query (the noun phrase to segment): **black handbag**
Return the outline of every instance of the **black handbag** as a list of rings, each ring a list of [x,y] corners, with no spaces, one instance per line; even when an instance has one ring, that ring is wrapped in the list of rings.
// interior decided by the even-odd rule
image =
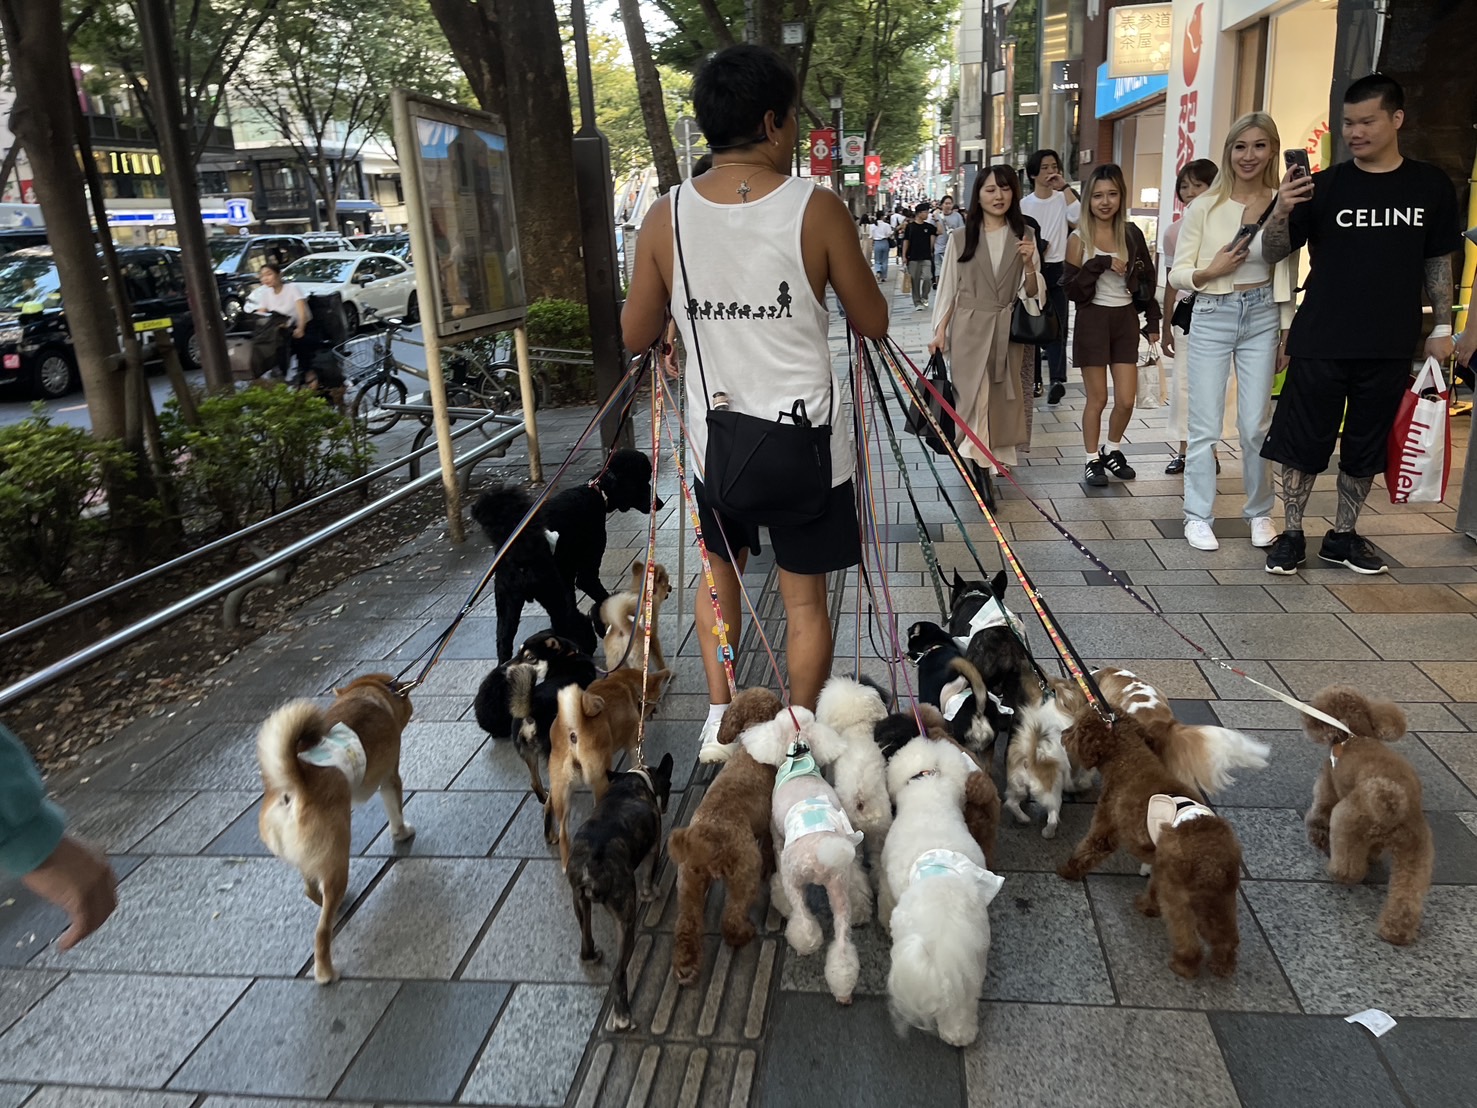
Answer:
[[[718,513],[746,523],[770,527],[792,527],[814,522],[826,514],[832,489],[831,420],[834,413],[834,383],[828,395],[827,423],[814,425],[806,414],[804,400],[797,399],[773,421],[733,410],[721,403],[716,407],[707,382],[695,314],[689,309],[689,320],[705,403],[707,438],[702,481],[705,501]],[[678,214],[681,188],[673,192],[674,241],[688,303],[695,302],[685,262]]]
[[[944,410],[938,398],[922,384],[916,384],[919,399],[911,402],[905,418],[905,430],[923,439],[936,454],[948,454],[948,444],[957,443],[957,432],[953,419]],[[925,370],[927,379],[952,408],[955,404],[956,394],[942,353],[937,351],[930,358]],[[924,406],[930,412],[949,443],[940,438],[924,411]]]
[[[1042,346],[1057,342],[1060,331],[1058,318],[1048,299],[1042,306],[1038,314],[1029,313],[1024,302],[1017,298],[1012,310],[1009,339],[1013,343],[1034,346]]]

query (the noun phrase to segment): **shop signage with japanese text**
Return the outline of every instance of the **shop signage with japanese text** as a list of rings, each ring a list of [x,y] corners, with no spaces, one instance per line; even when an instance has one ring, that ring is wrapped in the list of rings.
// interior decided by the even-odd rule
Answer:
[[[1107,66],[1107,76],[1112,79],[1167,74],[1170,68],[1173,18],[1173,3],[1160,3],[1118,7],[1111,10]]]

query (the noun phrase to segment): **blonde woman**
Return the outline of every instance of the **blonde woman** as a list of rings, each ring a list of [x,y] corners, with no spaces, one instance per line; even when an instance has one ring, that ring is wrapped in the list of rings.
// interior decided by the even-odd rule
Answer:
[[[1234,365],[1238,397],[1237,422],[1246,499],[1242,515],[1249,521],[1253,546],[1270,547],[1278,534],[1271,517],[1275,497],[1270,462],[1259,455],[1271,421],[1270,390],[1280,357],[1279,346],[1293,317],[1297,259],[1295,253],[1270,267],[1262,258],[1261,226],[1275,202],[1279,178],[1280,135],[1272,118],[1263,112],[1242,115],[1232,126],[1225,141],[1219,172],[1211,188],[1192,202],[1185,214],[1169,279],[1172,287],[1196,294],[1190,331],[1185,341],[1189,405],[1184,500],[1186,541],[1197,550],[1216,550],[1213,505],[1216,489],[1214,446],[1221,432],[1228,378]]]
[[[1127,482],[1137,476],[1123,454],[1121,439],[1133,414],[1136,393],[1140,311],[1151,342],[1158,342],[1161,310],[1155,295],[1156,269],[1143,233],[1126,219],[1126,186],[1119,166],[1107,163],[1094,169],[1084,186],[1083,221],[1068,240],[1063,283],[1069,299],[1078,305],[1073,332],[1073,360],[1082,372],[1087,397],[1081,426],[1086,457],[1084,480],[1090,486],[1107,486],[1109,474]],[[1108,375],[1111,370],[1114,400],[1106,448],[1099,445],[1102,415],[1107,405]]]

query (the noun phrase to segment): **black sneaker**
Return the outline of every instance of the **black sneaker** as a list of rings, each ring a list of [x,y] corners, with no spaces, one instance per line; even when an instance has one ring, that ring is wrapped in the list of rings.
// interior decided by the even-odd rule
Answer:
[[[1166,475],[1175,475],[1182,474],[1185,469],[1185,457],[1181,454],[1175,453],[1166,467],[1164,471]]]
[[[1346,566],[1359,573],[1373,575],[1387,573],[1388,566],[1370,543],[1355,532],[1341,533],[1331,530],[1326,533],[1319,552],[1319,557],[1325,561]]]
[[[1034,385],[1034,390],[1033,394],[1034,398],[1040,398],[1043,394],[1043,387],[1041,382],[1037,380]]]
[[[1065,385],[1061,382],[1055,382],[1051,384],[1047,402],[1051,405],[1056,405],[1063,399],[1065,391]]]
[[[1298,566],[1304,563],[1306,555],[1305,537],[1302,531],[1285,531],[1278,535],[1268,550],[1265,567],[1267,573],[1285,575],[1292,575],[1297,573]]]
[[[1124,481],[1136,479],[1136,472],[1121,451],[1115,450],[1102,455],[1102,462],[1108,473]]]
[[[1101,456],[1085,462],[1084,480],[1086,484],[1096,487],[1103,487],[1109,484],[1105,463]]]

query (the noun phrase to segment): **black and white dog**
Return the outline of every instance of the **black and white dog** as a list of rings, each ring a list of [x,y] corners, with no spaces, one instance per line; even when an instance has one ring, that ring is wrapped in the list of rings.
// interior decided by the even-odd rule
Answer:
[[[974,633],[983,627],[1006,622],[1014,617],[1004,605],[1003,600],[1007,585],[1005,570],[1000,570],[990,582],[962,579],[956,568],[950,588],[950,614],[948,624],[949,634],[967,643]],[[990,611],[980,616],[986,605],[990,605]]]
[[[920,620],[909,627],[907,645],[908,655],[917,667],[919,701],[937,706],[948,721],[956,741],[972,751],[987,756],[992,747],[996,731],[987,714],[990,704],[987,684],[977,668],[966,656],[956,639],[936,623]]]
[[[657,766],[607,774],[611,784],[590,817],[577,831],[572,842],[567,872],[581,933],[580,959],[588,964],[602,959],[591,933],[592,905],[601,903],[611,915],[617,932],[618,952],[612,978],[614,1001],[606,1029],[625,1030],[633,1027],[626,976],[635,943],[640,905],[654,898],[655,879],[661,855],[662,821],[670,798],[673,757],[666,753]],[[651,866],[644,875],[638,871],[648,857]]]
[[[553,636],[558,651],[534,662],[514,662],[503,668],[514,748],[529,769],[531,786],[540,803],[546,803],[548,798],[539,770],[539,762],[548,758],[551,747],[550,732],[558,713],[558,692],[567,685],[589,686],[596,678],[597,672],[593,658],[582,652],[569,640]]]
[[[475,720],[491,738],[510,740],[514,734],[514,721],[509,702],[507,671],[514,664],[534,664],[580,653],[576,644],[571,640],[558,635],[551,628],[539,631],[524,642],[515,657],[496,667],[483,680],[474,699],[473,711]]]

